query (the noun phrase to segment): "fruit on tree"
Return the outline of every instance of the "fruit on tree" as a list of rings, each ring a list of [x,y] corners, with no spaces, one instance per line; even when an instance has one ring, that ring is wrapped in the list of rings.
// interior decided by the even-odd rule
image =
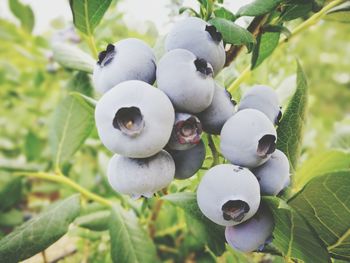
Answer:
[[[197,191],[197,202],[200,209],[204,215],[214,222],[220,225],[227,226],[237,225],[247,220],[253,216],[259,208],[260,200],[260,191],[259,184],[255,176],[246,168],[230,164],[220,164],[208,170],[200,181]]]
[[[271,156],[267,162],[260,166],[252,170],[252,171],[257,178],[259,182],[261,191],[262,194],[273,195],[277,195],[285,188],[289,185],[290,181],[290,167],[288,159],[286,155],[280,150],[276,150]]]
[[[266,116],[266,115],[255,109],[246,109],[237,112],[225,123],[221,131],[221,141],[220,146],[222,153],[231,163],[249,168],[254,168],[266,162],[274,151],[276,146],[277,134],[273,124]]]
[[[203,20],[195,17],[190,17],[192,18],[187,18],[180,21],[175,24],[172,29],[167,36],[165,46],[168,51],[179,48],[189,50],[199,58],[207,60],[212,66],[216,75],[224,66],[226,57],[225,55],[225,51],[221,33],[216,30],[215,26],[209,24]]]
[[[169,152],[173,158],[175,163],[175,179],[185,179],[189,178],[195,174],[202,166],[203,162],[204,162],[206,153],[205,146],[202,140],[195,146],[187,150],[169,150]]]
[[[181,112],[196,113],[200,112],[209,106],[212,101],[214,93],[215,85],[213,78],[213,70],[211,65],[204,60],[198,58],[192,53],[183,49],[176,49],[169,52],[162,57],[158,64],[157,73],[157,84],[159,88],[166,93],[172,102],[176,110]]]
[[[171,134],[175,117],[175,113],[172,104],[166,95],[161,91],[144,82],[135,80],[120,83],[104,94],[97,104],[95,111],[95,118],[97,130],[102,143],[111,151],[132,158],[142,158],[149,157],[159,152],[168,142]]]
[[[167,186],[173,180],[175,172],[175,164],[170,154],[163,150],[156,154],[147,158],[136,159],[134,158],[130,158],[118,155],[113,156],[109,163],[107,172],[108,180],[114,190],[120,193],[129,195],[134,198],[138,198],[142,196],[147,197],[151,197],[155,192],[160,190]]]
[[[207,133],[219,135],[224,124],[235,112],[235,103],[232,99],[230,93],[226,91],[227,90],[216,83],[213,99],[211,105],[202,112],[198,114],[198,116],[202,124],[203,130],[207,132]]]
[[[262,85],[255,85],[246,92],[243,96],[238,106],[238,110],[249,109],[255,109],[260,111],[264,113],[274,124],[278,124],[282,116],[278,99],[277,93],[270,87]]]
[[[169,149],[176,150],[186,150],[191,148],[197,145],[200,141],[201,136],[202,132],[202,126],[198,118],[194,115],[186,113],[175,113],[175,121],[171,137],[167,146]]]
[[[226,240],[231,247],[242,252],[246,252],[261,251],[265,245],[271,242],[272,238],[272,234],[274,226],[274,221],[272,216],[270,212],[265,208],[259,208],[258,212],[251,218],[241,224],[232,226],[228,226],[225,230],[225,234]]]
[[[105,51],[100,52],[98,59],[93,72],[93,82],[95,87],[100,93],[104,93],[116,85],[124,81],[131,80],[140,80],[152,84],[154,83],[156,75],[156,59],[153,51],[147,44],[140,40],[133,38],[126,38],[114,44],[108,44]]]

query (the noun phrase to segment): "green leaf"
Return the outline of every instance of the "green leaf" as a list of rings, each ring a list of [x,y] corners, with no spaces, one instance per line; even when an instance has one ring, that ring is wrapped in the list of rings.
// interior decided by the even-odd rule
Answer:
[[[260,34],[257,38],[257,43],[254,47],[252,57],[251,65],[251,69],[253,69],[259,66],[266,58],[270,56],[278,45],[280,36],[280,32],[266,32],[262,34]]]
[[[9,6],[12,13],[20,20],[21,26],[23,28],[28,32],[31,33],[34,27],[35,19],[34,14],[30,6],[22,4],[19,0],[9,0]]]
[[[223,7],[220,7],[214,10],[215,17],[220,18],[226,19],[227,20],[234,21],[236,20],[236,16],[229,10]]]
[[[21,200],[22,196],[22,191],[23,187],[22,182],[22,178],[20,177],[15,177],[7,182],[3,185],[1,185],[0,190],[0,201],[1,199],[0,206],[0,210],[6,210],[10,208]]]
[[[302,166],[298,169],[293,177],[293,186],[297,189],[301,189],[306,183],[312,179],[317,176],[322,175],[333,172],[348,170],[350,170],[350,153],[338,150],[330,150],[318,154],[309,159],[304,162]]]
[[[55,60],[56,61],[65,68],[77,70],[89,73],[92,73],[96,62],[91,56],[80,49],[72,45],[60,43],[61,44],[54,44],[52,48],[53,52],[53,56]]]
[[[273,234],[273,241],[272,245],[278,249],[284,256],[309,262],[327,263],[330,262],[328,252],[318,238],[314,236],[314,234],[302,217],[282,200],[275,197],[264,197],[263,202],[268,205],[273,215],[275,223]]]
[[[173,204],[181,208],[185,211],[186,219],[189,230],[200,242],[206,243],[211,250],[216,254],[214,255],[220,256],[225,250],[225,246],[224,227],[218,225],[214,223],[205,217],[199,209],[197,204],[196,197],[195,193],[185,193],[183,192],[164,196],[163,199],[168,201]]]
[[[23,223],[23,213],[19,210],[15,209],[11,209],[11,210],[1,213],[0,211],[0,226],[7,227],[14,227]]]
[[[304,187],[302,191],[297,194],[289,203],[297,211],[306,219],[326,245],[330,254],[334,257],[346,260],[350,260],[350,200],[349,196],[350,190],[350,171],[344,172],[336,172],[314,178]]]
[[[75,97],[69,96],[62,101],[55,110],[49,138],[55,163],[57,167],[65,161],[69,160],[72,156],[81,146],[90,134],[94,126],[94,110],[87,104],[82,102]]]
[[[189,7],[181,7],[179,10],[179,14],[182,14],[187,11],[197,17],[201,17],[200,16],[193,8]]]
[[[72,92],[78,92],[83,94],[89,97],[92,97],[93,95],[94,88],[93,88],[89,74],[88,74],[84,72],[76,72],[73,76],[68,83],[68,90]]]
[[[255,1],[249,4],[243,6],[238,10],[237,15],[240,16],[257,16],[266,14],[275,9],[282,1],[283,0],[255,0]]]
[[[228,43],[235,45],[244,45],[248,46],[254,44],[255,40],[252,34],[248,31],[232,22],[222,18],[214,18],[209,21],[210,24],[214,25],[217,29],[222,35],[225,42]]]
[[[326,17],[324,18],[327,20],[341,22],[345,23],[349,23],[350,21],[350,3],[348,2],[346,2],[334,8],[328,12]]]
[[[298,18],[307,16],[312,10],[314,4],[310,1],[298,0],[299,1],[294,1],[286,4],[282,13],[280,17],[281,21],[290,21]]]
[[[303,129],[305,122],[306,115],[308,87],[305,75],[300,64],[298,62],[297,67],[297,86],[296,90],[283,115],[283,117],[277,129],[277,148],[286,154],[290,162],[292,172],[295,171],[297,163],[299,157],[301,152],[301,148],[303,133]]]
[[[26,259],[45,249],[55,242],[67,232],[69,224],[78,216],[80,209],[80,199],[79,195],[74,195],[57,203],[52,205],[49,210],[28,221],[0,240],[0,262],[13,263]]]
[[[109,225],[111,241],[111,255],[113,262],[134,263],[151,263],[158,262],[155,246],[154,246],[153,242],[144,229],[140,226],[137,218],[132,211],[126,211],[118,206],[114,206],[112,210]]]
[[[97,103],[97,101],[92,98],[78,92],[71,92],[70,95],[77,99],[78,102],[83,106],[87,106],[91,109],[90,110],[94,111]]]
[[[108,230],[109,226],[110,215],[110,211],[106,210],[102,210],[104,211],[99,211],[86,215],[78,217],[75,221],[75,224],[79,226],[80,227],[86,228],[95,231],[103,231]]]
[[[24,152],[26,156],[27,161],[29,161],[29,162],[34,160],[39,159],[39,158],[44,147],[44,143],[34,132],[30,131],[29,131],[26,136],[25,139],[24,148]]]
[[[101,20],[111,3],[111,0],[70,0],[70,6],[73,16],[73,20],[75,27],[88,36],[93,35],[94,30]]]

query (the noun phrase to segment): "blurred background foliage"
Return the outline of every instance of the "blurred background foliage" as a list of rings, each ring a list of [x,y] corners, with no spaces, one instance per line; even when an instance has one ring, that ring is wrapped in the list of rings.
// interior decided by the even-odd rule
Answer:
[[[54,124],[52,116],[60,100],[72,91],[78,91],[92,97],[94,92],[87,74],[64,69],[54,60],[51,45],[55,43],[68,43],[76,45],[88,52],[88,48],[79,33],[74,30],[71,22],[57,19],[52,21],[51,30],[39,35],[33,35],[27,28],[0,18],[0,109],[0,237],[8,233],[15,227],[31,217],[53,200],[72,194],[71,190],[49,182],[11,177],[11,170],[50,170],[53,166],[49,142],[49,133]],[[295,86],[295,77],[296,59],[300,60],[308,77],[310,89],[310,102],[303,151],[304,156],[309,156],[332,145],[348,149],[350,145],[350,26],[334,21],[323,22],[294,38],[265,61],[241,87],[241,91],[256,83],[268,84],[277,89],[285,106]],[[164,204],[153,226],[157,230],[153,236],[162,259],[177,262],[215,262],[215,257],[193,235],[194,229],[186,227],[184,212],[168,204]],[[108,159],[111,155],[101,144],[94,131],[76,155],[64,165],[63,173],[85,187],[99,194],[113,199],[117,197],[106,182],[105,173]],[[92,231],[76,227],[62,240],[57,243],[52,251],[46,251],[50,260],[63,257],[62,262],[110,262],[109,247],[109,237],[106,231]],[[114,42],[127,37],[141,38],[151,45],[159,45],[163,36],[159,35],[155,26],[150,23],[146,32],[142,33],[125,25],[121,19],[122,15],[114,3],[95,32],[98,50],[102,50],[106,43]],[[137,201],[123,200],[138,211],[142,211],[141,223],[148,225],[155,199]],[[264,259],[258,254],[244,255],[227,248],[227,252],[216,262],[251,262]],[[230,68],[225,72],[225,76],[235,77],[249,63],[251,55],[243,52]],[[190,180],[175,182],[170,187],[169,192],[181,191],[186,186],[193,190],[198,182],[196,177]],[[180,1],[175,1],[168,7],[176,15]],[[86,204],[85,209],[94,209],[103,211],[102,207]],[[35,257],[27,262],[42,262],[42,257]],[[272,261],[272,256],[265,255],[264,262]],[[280,262],[281,258],[274,258],[273,262]],[[290,27],[300,21],[292,21]]]

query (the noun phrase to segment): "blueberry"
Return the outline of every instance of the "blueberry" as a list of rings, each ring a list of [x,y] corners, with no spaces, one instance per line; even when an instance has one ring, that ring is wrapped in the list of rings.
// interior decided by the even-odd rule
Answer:
[[[241,224],[233,226],[228,226],[225,230],[225,234],[226,240],[231,247],[242,252],[246,252],[261,251],[265,245],[271,242],[272,238],[272,234],[274,226],[274,222],[273,218],[271,214],[267,209],[259,208],[258,212],[251,218],[247,221]]]
[[[249,108],[258,110],[264,113],[274,124],[278,124],[282,116],[277,95],[277,93],[271,88],[267,86],[261,85],[256,85],[248,90],[243,96],[238,106],[238,110],[249,109]]]
[[[216,30],[215,26],[209,24],[203,20],[195,17],[190,17],[192,18],[187,18],[181,21],[177,22],[169,33],[166,39],[165,46],[167,51],[179,48],[189,50],[199,58],[205,59],[207,61],[212,65],[216,75],[224,66],[226,57],[225,55],[225,51],[221,33]]]
[[[230,93],[226,91],[226,89],[216,84],[213,98],[212,102],[209,107],[202,112],[198,114],[198,116],[202,124],[203,130],[208,133],[213,134],[219,135],[224,124],[235,112],[235,103],[232,99]]]
[[[195,55],[188,51],[183,49],[176,49],[165,54],[159,62],[157,70],[157,81],[158,87],[166,93],[172,102],[176,110],[191,113],[197,113],[202,111],[209,106],[212,101],[214,93],[215,85],[212,74],[212,66],[203,59],[197,59]]]
[[[252,170],[259,182],[262,195],[263,194],[272,195],[276,195],[281,192],[284,188],[288,186],[290,181],[290,169],[289,162],[287,157],[284,153],[277,149],[271,156],[269,160],[261,166],[258,167]]]
[[[147,158],[137,159],[116,155],[113,156],[109,163],[107,173],[108,179],[110,184],[114,190],[120,193],[129,195],[135,199],[142,196],[147,197],[152,197],[154,193],[166,187],[173,180],[175,172],[175,164],[170,154],[163,150],[155,155]]]
[[[187,150],[169,150],[169,152],[173,158],[175,163],[175,179],[186,179],[192,176],[201,168],[204,161],[206,153],[205,146],[202,139],[196,146]]]
[[[151,48],[147,44],[140,40],[132,38],[128,38],[120,41],[114,44],[108,44],[105,51],[102,51],[99,55],[98,61],[94,69],[93,76],[93,80],[95,87],[100,93],[104,93],[116,85],[124,81],[131,80],[140,80],[152,84],[154,83],[156,71],[155,56]]]
[[[149,157],[157,153],[166,145],[169,140],[174,123],[175,115],[173,107],[167,96],[160,90],[144,82],[136,80],[131,80],[119,84],[104,94],[97,104],[95,111],[95,116],[96,124],[99,136],[103,144],[111,151],[132,158],[142,158]]]
[[[257,110],[253,109],[245,109],[238,112],[229,119],[224,125],[221,132],[221,143],[220,145],[223,156],[234,164],[250,168],[254,168],[266,162],[270,158],[271,154],[275,151],[275,147],[277,138],[277,134],[273,124],[271,122],[264,114]]]
[[[200,140],[202,132],[202,127],[200,122],[198,118],[192,114],[184,113],[175,113],[175,121],[170,139],[167,146],[169,149],[176,150],[186,150],[191,148],[198,144]]]
[[[200,183],[197,190],[197,202],[200,209],[204,215],[217,224],[225,226],[232,226],[244,222],[254,215],[258,209],[260,202],[260,193],[259,184],[256,178],[248,169],[230,164],[222,164],[214,167],[207,171]]]

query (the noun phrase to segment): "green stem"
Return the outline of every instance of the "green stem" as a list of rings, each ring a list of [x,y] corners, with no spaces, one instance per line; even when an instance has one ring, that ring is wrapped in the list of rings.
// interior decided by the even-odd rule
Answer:
[[[98,53],[97,48],[95,42],[94,36],[92,35],[88,35],[90,36],[86,36],[86,40],[91,51],[94,58],[97,58],[98,57]]]
[[[291,31],[291,35],[287,38],[285,37],[280,40],[278,45],[276,49],[280,47],[285,43],[291,39],[293,37],[299,34],[308,28],[315,24],[323,18],[329,10],[342,3],[347,0],[336,0],[331,2],[320,10],[318,13],[316,13],[309,18]],[[251,67],[249,64],[242,72],[232,83],[227,90],[232,94],[233,93],[234,93],[241,83],[245,81],[250,75],[251,71]]]
[[[17,172],[19,173],[14,173],[15,176],[23,176],[30,177],[47,180],[68,186],[72,188],[80,193],[85,197],[90,200],[92,200],[109,207],[112,207],[112,203],[111,201],[100,196],[88,190],[65,176],[58,176],[54,174],[42,172],[32,172],[34,173],[26,172]]]
[[[211,135],[208,134],[207,136],[208,140],[208,144],[211,151],[212,152],[213,160],[211,167],[213,167],[218,164],[219,164],[219,153],[216,148],[215,144]]]

